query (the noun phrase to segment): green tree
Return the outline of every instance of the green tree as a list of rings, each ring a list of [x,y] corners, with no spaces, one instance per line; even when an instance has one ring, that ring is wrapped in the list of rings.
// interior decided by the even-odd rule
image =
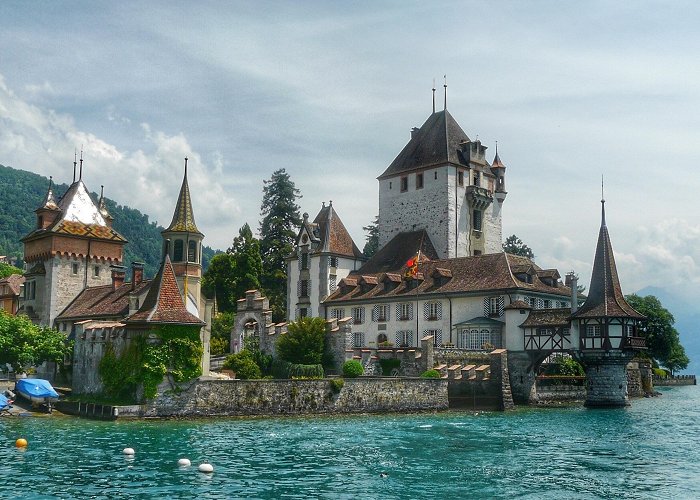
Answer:
[[[229,352],[230,338],[231,331],[233,327],[235,316],[234,312],[219,312],[212,318],[211,339],[211,355],[221,355]]]
[[[251,352],[245,349],[237,353],[232,355],[227,358],[224,364],[224,368],[229,369],[235,372],[238,379],[260,379],[262,376],[260,369],[254,360]]]
[[[502,246],[503,250],[507,253],[527,257],[533,260],[535,256],[533,251],[519,238],[515,235],[512,235],[507,238],[505,242]]]
[[[304,364],[308,365],[321,364],[323,359],[325,340],[325,319],[316,317],[304,317],[288,324],[288,330],[285,335],[281,335],[277,342],[277,355],[283,360],[295,364]]]
[[[254,237],[249,225],[246,223],[239,231],[239,235],[234,239],[232,247],[227,252],[232,254],[234,259],[235,275],[235,288],[233,292],[236,300],[245,297],[245,292],[248,290],[261,288],[261,279],[263,272],[263,266],[260,248],[260,242]]]
[[[0,279],[5,278],[9,276],[14,274],[18,274],[22,275],[23,271],[22,270],[4,262],[0,262]]]
[[[25,316],[14,316],[0,310],[0,364],[10,364],[16,372],[21,372],[30,367],[39,365],[46,361],[61,363],[66,355],[70,352],[71,346],[66,341],[66,337],[59,331],[35,325]]]
[[[285,258],[292,253],[294,240],[302,221],[296,200],[301,197],[300,192],[295,186],[285,169],[279,169],[273,173],[269,180],[264,181],[260,228],[261,239],[260,244],[263,266],[262,284],[270,303],[274,321],[283,321],[286,316],[286,289],[287,275]]]
[[[661,303],[658,298],[652,295],[641,297],[635,294],[625,296],[629,304],[636,310],[647,318],[640,331],[646,339],[649,356],[657,362],[672,371],[685,369],[690,362],[680,341],[679,333],[674,326],[675,320],[673,316]]]
[[[202,290],[206,296],[216,298],[218,310],[222,312],[231,312],[235,311],[235,304],[238,297],[235,296],[236,284],[236,265],[234,256],[228,253],[222,253],[216,255],[211,259],[209,267],[202,277]]]
[[[379,237],[378,216],[375,216],[374,221],[367,225],[363,227],[363,230],[367,232],[366,243],[363,249],[363,253],[365,257],[369,258],[373,256],[379,248]]]

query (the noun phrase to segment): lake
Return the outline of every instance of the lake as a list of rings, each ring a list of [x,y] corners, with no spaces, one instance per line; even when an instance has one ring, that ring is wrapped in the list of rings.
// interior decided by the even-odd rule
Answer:
[[[0,463],[6,497],[39,498],[109,497],[154,498],[395,498],[650,498],[700,498],[700,391],[695,387],[661,388],[663,397],[634,400],[630,408],[611,410],[522,408],[512,412],[449,412],[430,414],[268,418],[233,418],[206,420],[100,422],[61,416],[0,417]],[[205,460],[214,465],[213,475],[199,473],[196,466]],[[16,449],[13,442],[23,436],[30,443],[25,451]],[[189,457],[193,466],[183,469],[176,465],[178,458]],[[137,450],[133,459],[121,454],[126,446]]]

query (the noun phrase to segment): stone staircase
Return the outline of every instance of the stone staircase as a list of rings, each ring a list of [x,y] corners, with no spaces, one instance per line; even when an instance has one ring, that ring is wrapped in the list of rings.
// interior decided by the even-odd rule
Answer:
[[[490,365],[486,364],[480,365],[468,364],[470,365],[461,365],[457,364],[449,366],[445,364],[441,364],[433,368],[438,371],[443,379],[454,380],[486,381],[490,379]]]

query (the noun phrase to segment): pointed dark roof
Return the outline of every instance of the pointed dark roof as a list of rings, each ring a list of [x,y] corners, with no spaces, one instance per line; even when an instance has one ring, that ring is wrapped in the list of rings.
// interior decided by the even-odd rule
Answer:
[[[187,177],[187,169],[184,176],[179,195],[172,220],[169,226],[164,232],[187,232],[201,234],[196,225],[193,212]]]
[[[50,178],[49,186],[46,194],[40,206],[37,210],[43,210],[41,209],[50,210],[59,210],[59,208],[54,197],[52,186],[52,178]]]
[[[102,185],[100,197],[98,203],[98,209],[102,216],[107,220],[113,220],[113,218],[109,212],[106,206],[106,203],[103,192],[104,192],[104,188]]]
[[[447,110],[443,110],[432,114],[420,128],[414,134],[412,138],[390,165],[378,178],[382,178],[423,167],[448,163],[464,165],[468,164],[459,153],[459,144],[465,141],[471,142],[467,135]]]
[[[166,324],[205,325],[202,321],[187,310],[178,286],[172,264],[167,253],[158,272],[151,283],[150,288],[140,309],[126,320],[127,324],[139,323],[154,324]]]
[[[363,254],[358,248],[335,210],[331,203],[327,206],[324,206],[317,215],[312,223],[318,225],[318,234],[320,241],[318,251],[329,252],[333,254],[347,256],[355,258],[363,258]]]
[[[602,212],[601,223],[588,296],[585,302],[571,317],[576,318],[626,317],[642,319],[645,317],[628,304],[622,292],[614,259],[613,251],[605,219],[604,201],[602,201]]]
[[[492,170],[493,169],[501,168],[503,169],[507,168],[505,166],[500,159],[500,158],[496,149],[496,151],[495,156],[491,166]]]
[[[431,241],[429,236],[425,230],[406,232],[399,233],[373,255],[357,272],[366,275],[387,272],[400,272],[408,260],[414,257],[418,254],[419,248],[421,253],[421,262],[428,260],[437,260],[438,256]]]

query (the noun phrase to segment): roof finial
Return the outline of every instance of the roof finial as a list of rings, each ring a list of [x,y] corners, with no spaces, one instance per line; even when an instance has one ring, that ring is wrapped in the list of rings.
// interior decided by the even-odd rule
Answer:
[[[74,151],[74,162],[73,179],[73,183],[75,182],[76,178],[77,159],[77,148],[75,148]]]
[[[329,200],[329,206],[332,207],[332,202],[333,204],[332,200]]]
[[[446,73],[444,76],[444,110],[446,110],[447,106],[447,88],[446,77]]]
[[[185,168],[185,178],[187,175],[188,157],[187,156],[184,158],[185,162],[184,166]]]
[[[80,161],[79,179],[77,180],[82,180],[83,161],[83,148],[81,144]]]
[[[322,208],[325,208],[325,201],[322,201]]]
[[[435,94],[436,90],[435,85],[435,78],[433,78],[432,95],[432,109],[433,115],[435,112],[436,105],[435,100]]]
[[[602,173],[601,175],[601,203],[602,209],[601,226],[606,226],[605,214],[605,210],[604,187],[604,177]]]
[[[101,199],[103,198],[104,186],[105,185],[101,185],[101,189],[100,198]]]
[[[52,176],[50,176],[49,189],[50,190],[51,190],[52,184]]]

